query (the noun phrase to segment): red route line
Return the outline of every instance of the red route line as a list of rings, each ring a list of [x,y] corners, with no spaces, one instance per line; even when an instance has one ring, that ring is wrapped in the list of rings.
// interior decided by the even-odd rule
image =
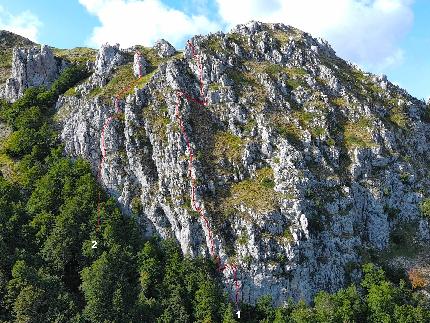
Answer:
[[[183,99],[185,99],[189,102],[193,102],[201,106],[207,106],[208,103],[205,97],[203,100],[195,98],[185,92],[177,90],[176,95],[177,99],[175,109],[175,115],[179,123],[182,135],[186,143],[189,155],[188,168],[188,177],[190,177],[191,183],[191,198],[192,206],[199,214],[199,215],[203,221],[208,233],[210,245],[210,254],[215,260],[217,264],[219,272],[223,272],[226,270],[231,270],[233,274],[233,278],[235,290],[235,302],[237,310],[238,308],[240,286],[237,277],[237,266],[234,264],[230,264],[226,263],[222,264],[219,256],[215,254],[214,240],[212,231],[210,227],[209,221],[204,212],[196,202],[196,178],[192,171],[192,166],[194,153],[188,136],[184,126],[182,117],[180,113],[180,107]],[[101,135],[101,149],[102,157],[99,165],[98,176],[101,183],[104,162],[106,157],[105,136],[105,132],[113,120],[117,119],[120,113],[120,108],[119,101],[121,96],[131,90],[132,86],[136,84],[142,78],[141,67],[139,62],[139,78],[120,91],[115,97],[115,113],[106,120],[102,128]],[[199,82],[200,98],[204,98],[203,81],[203,68],[200,57],[196,54],[194,46],[189,40],[186,44],[191,48],[193,60],[198,57],[197,63],[199,72]],[[96,232],[98,232],[100,228],[101,211],[100,192],[98,193],[98,205],[97,210],[98,214]],[[136,52],[136,55],[141,56],[140,52]]]
[[[139,64],[139,68],[138,79],[137,79],[131,83],[126,87],[116,94],[114,99],[115,109],[114,114],[107,119],[106,120],[103,125],[101,133],[101,150],[102,156],[99,164],[98,173],[97,177],[101,183],[102,180],[103,167],[105,160],[106,156],[105,135],[105,131],[110,125],[112,121],[118,118],[121,112],[120,107],[119,100],[122,95],[130,91],[134,85],[138,83],[142,77],[142,69],[140,63],[138,59]],[[97,215],[97,221],[96,232],[100,231],[101,217],[101,194],[100,190],[98,196]],[[141,54],[138,50],[135,55],[139,58],[141,57]]]
[[[191,147],[190,141],[184,126],[182,117],[179,110],[183,97],[189,102],[194,102],[201,106],[207,106],[208,104],[206,98],[202,100],[201,99],[197,99],[182,91],[176,91],[177,100],[175,110],[175,114],[179,122],[182,135],[186,143],[189,155],[188,166],[188,175],[191,180],[191,203],[194,210],[198,212],[200,216],[203,220],[208,233],[210,245],[210,255],[215,258],[218,266],[218,271],[222,272],[225,270],[230,269],[233,273],[233,279],[235,287],[235,300],[236,308],[238,308],[238,302],[240,286],[237,277],[237,266],[234,264],[227,264],[229,263],[222,264],[219,256],[215,254],[214,245],[214,241],[212,231],[210,228],[209,221],[204,212],[197,204],[195,195],[196,189],[196,178],[192,171],[192,166],[194,153]],[[196,55],[195,49],[192,43],[188,40],[187,44],[191,49],[193,58],[198,57],[197,61],[199,73],[200,97],[204,98],[203,83],[203,68],[200,56]]]

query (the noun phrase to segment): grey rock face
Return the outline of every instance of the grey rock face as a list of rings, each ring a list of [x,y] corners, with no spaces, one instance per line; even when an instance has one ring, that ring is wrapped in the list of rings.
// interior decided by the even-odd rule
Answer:
[[[242,24],[238,25],[232,29],[232,32],[241,34],[246,35],[250,35],[255,34],[261,30],[264,25],[263,23],[255,21],[251,21],[246,24]]]
[[[142,76],[146,74],[146,67],[148,64],[144,57],[138,52],[137,51],[134,55],[133,68],[133,75],[136,77]]]
[[[175,54],[176,52],[176,50],[170,43],[163,39],[159,40],[155,43],[154,48],[156,51],[159,57],[166,58],[164,57],[169,57]]]
[[[124,58],[119,48],[119,44],[112,46],[105,43],[100,49],[96,58],[94,69],[94,73],[92,77],[92,83],[97,86],[104,86],[109,78],[110,75],[114,68],[122,64],[124,60]]]
[[[119,65],[122,63],[123,59],[119,49],[119,44],[112,46],[105,43],[100,49],[96,59],[94,73],[97,75],[107,75],[111,72],[114,67]]]
[[[36,47],[25,49],[16,48],[13,50],[12,67],[12,75],[6,82],[5,86],[0,94],[4,98],[11,101],[15,101],[23,94],[24,90],[30,87],[43,86],[49,87],[58,76],[61,69],[64,65],[60,62],[56,61],[49,47],[42,45],[40,48]]]
[[[120,102],[124,118],[117,118],[105,132],[106,153],[102,181],[109,193],[117,199],[125,212],[130,214],[133,202],[140,204],[139,218],[148,235],[156,234],[176,239],[185,254],[209,256],[210,237],[202,219],[197,217],[190,206],[191,191],[188,171],[196,175],[198,181],[196,198],[199,205],[207,214],[214,237],[215,248],[223,262],[235,262],[238,268],[241,300],[253,303],[262,295],[270,294],[278,305],[290,298],[310,300],[317,290],[335,291],[360,277],[359,264],[369,252],[384,252],[391,248],[393,233],[407,225],[411,240],[426,242],[429,238],[429,224],[420,214],[419,204],[429,193],[429,173],[427,165],[430,161],[429,124],[425,117],[426,106],[386,80],[366,74],[350,64],[336,57],[329,45],[289,26],[253,22],[235,27],[233,33],[194,37],[190,40],[199,56],[193,58],[190,47],[186,47],[183,59],[172,59],[160,65],[149,82]],[[60,97],[57,107],[66,154],[87,158],[96,173],[101,157],[101,130],[106,119],[114,113],[113,103],[89,96],[83,89],[78,97]],[[199,100],[207,99],[208,105],[204,107],[183,98],[179,107],[190,144],[196,155],[189,170],[187,148],[178,126],[175,114],[179,91]],[[102,48],[96,75],[109,75],[109,66],[117,66],[123,53],[116,47],[108,51]],[[232,273],[224,272],[225,289],[232,291]],[[92,78],[80,88],[91,88]],[[135,73],[138,62],[136,56],[132,67]]]

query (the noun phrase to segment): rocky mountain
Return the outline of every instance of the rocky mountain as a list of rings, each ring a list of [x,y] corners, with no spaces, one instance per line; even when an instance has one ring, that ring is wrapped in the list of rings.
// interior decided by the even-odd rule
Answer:
[[[0,30],[0,83],[4,83],[10,74],[12,65],[12,53],[14,47],[30,47],[36,45],[28,39],[7,31]]]
[[[221,263],[237,268],[237,272],[224,271],[226,289],[235,290],[237,281],[241,301],[252,303],[261,295],[270,294],[278,305],[289,298],[310,300],[318,290],[334,291],[361,277],[360,264],[370,259],[396,271],[427,273],[430,265],[424,247],[430,238],[428,215],[424,207],[429,196],[429,142],[430,118],[428,105],[414,98],[383,76],[372,75],[338,57],[327,42],[286,25],[252,22],[236,26],[231,32],[194,36],[181,52],[165,41],[160,41],[151,48],[137,46],[127,49],[105,44],[97,53],[89,49],[58,50],[47,47],[13,50],[12,71],[0,94],[9,101],[16,100],[27,87],[49,85],[67,63],[84,62],[92,73],[90,77],[61,96],[56,104],[56,120],[67,155],[86,158],[109,194],[115,197],[125,213],[137,216],[147,235],[175,238],[185,254],[219,256]]]

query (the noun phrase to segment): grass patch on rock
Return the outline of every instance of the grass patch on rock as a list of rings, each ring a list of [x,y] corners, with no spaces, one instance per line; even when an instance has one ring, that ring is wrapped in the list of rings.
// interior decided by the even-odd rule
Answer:
[[[209,84],[209,90],[214,91],[218,91],[220,90],[222,85],[219,83],[216,82],[214,83]]]
[[[80,47],[76,47],[78,48],[68,49],[64,49],[52,48],[52,49],[54,56],[61,58],[72,63],[86,63],[84,62],[90,61],[94,62],[96,58],[97,52],[97,50],[90,48]]]
[[[266,62],[247,61],[249,62],[244,63],[251,72],[264,73],[268,75],[273,79],[277,79],[283,75],[286,75],[288,78],[286,82],[291,89],[295,89],[301,86],[306,85],[304,79],[308,73],[305,69],[298,67],[286,67],[282,65]]]
[[[145,109],[143,113],[145,118],[149,123],[151,127],[153,132],[157,134],[158,137],[165,141],[167,140],[167,127],[171,121],[169,117],[168,118],[167,106],[163,105],[159,107],[153,106],[149,106]]]
[[[236,69],[231,68],[227,70],[227,74],[230,79],[234,82],[235,86],[239,87],[246,86],[254,86],[256,83],[255,79],[249,75],[249,73]]]
[[[12,180],[15,176],[15,161],[10,157],[9,157],[4,148],[5,144],[12,133],[12,129],[4,123],[0,122],[0,171],[3,176],[8,179]]]
[[[314,138],[318,138],[320,137],[326,133],[326,129],[320,126],[316,125],[315,124],[316,119],[317,120],[321,117],[319,112],[311,112],[300,110],[302,111],[294,111],[294,113],[293,114],[298,121],[301,127],[308,130]]]
[[[12,52],[10,51],[1,51],[0,49],[0,84],[6,82],[6,80],[10,77],[11,73],[12,61]]]
[[[420,209],[421,215],[425,218],[430,221],[430,198],[425,198],[421,201],[420,205]]]
[[[243,126],[243,130],[246,134],[250,134],[253,129],[257,126],[257,122],[254,120],[250,120]]]
[[[288,76],[287,85],[293,90],[294,90],[301,86],[305,85],[304,77],[308,74],[307,73],[304,69],[300,68],[286,68],[285,71]]]
[[[337,98],[333,98],[331,101],[333,104],[334,105],[338,107],[347,107],[348,104],[345,98],[341,97],[335,97]]]
[[[245,36],[242,35],[238,33],[230,33],[226,35],[228,43],[229,42],[233,42],[237,44],[241,47],[247,51],[251,50],[246,40]]]
[[[273,170],[269,167],[265,167],[256,171],[255,176],[232,185],[230,189],[230,196],[223,201],[223,206],[228,210],[238,209],[242,205],[247,208],[249,208],[261,213],[268,212],[274,210],[278,205],[281,193],[275,191],[274,188],[275,187]]]
[[[204,44],[204,47],[210,50],[211,52],[216,53],[221,53],[223,50],[221,40],[219,37],[219,36],[214,35],[210,35]]]
[[[403,109],[399,106],[396,106],[390,110],[388,117],[390,121],[398,127],[401,128],[405,129],[407,125],[407,121],[408,121],[406,114]]]
[[[257,102],[255,105],[258,111],[258,108],[264,106],[264,104],[268,95],[266,88],[261,84],[259,79],[256,74],[260,72],[264,72],[264,67],[268,65],[265,63],[258,63],[253,61],[249,61],[244,64],[246,68],[242,69],[243,70],[230,68],[227,71],[227,76],[232,80],[234,88],[240,96],[247,96],[252,97],[253,102]]]
[[[77,88],[73,87],[69,89],[64,93],[64,96],[75,96],[76,94],[76,89]]]
[[[344,141],[346,146],[350,148],[356,147],[361,148],[372,148],[375,144],[372,137],[371,130],[372,125],[371,120],[367,118],[361,117],[357,121],[353,122],[349,122],[345,124],[344,131]]]
[[[287,139],[289,142],[295,146],[299,146],[302,144],[302,140],[303,132],[300,128],[294,121],[287,118],[285,114],[281,112],[274,112],[269,117],[269,122],[280,136]]]
[[[277,41],[280,46],[284,45],[291,41],[297,41],[302,40],[303,36],[303,32],[293,27],[289,27],[288,31],[281,30],[277,29],[273,30],[268,30],[268,31],[273,38]]]
[[[229,132],[225,131],[218,131],[214,136],[214,149],[213,153],[215,158],[219,160],[219,159],[226,158],[231,161],[240,162],[242,156],[244,143],[241,138]]]
[[[245,231],[244,230],[240,236],[239,236],[237,241],[239,245],[242,245],[243,246],[248,244],[249,240],[249,236],[247,232]]]
[[[127,86],[136,79],[133,74],[132,69],[132,63],[128,63],[117,68],[113,75],[112,79],[101,89],[100,96],[110,98],[115,96],[123,90]]]
[[[290,227],[286,227],[283,232],[283,235],[282,235],[285,240],[287,240],[287,242],[291,242],[294,241],[294,237],[292,233],[291,232]]]
[[[281,46],[289,42],[291,38],[292,37],[285,32],[278,30],[274,30],[276,31],[271,32],[271,36],[277,41],[278,41],[279,45],[281,45]]]

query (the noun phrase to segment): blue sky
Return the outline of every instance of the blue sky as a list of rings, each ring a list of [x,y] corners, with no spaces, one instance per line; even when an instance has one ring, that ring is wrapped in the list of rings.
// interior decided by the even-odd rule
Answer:
[[[123,47],[139,44],[150,45],[159,38],[165,38],[181,49],[187,38],[194,34],[203,34],[220,30],[227,31],[235,24],[255,20],[290,24],[329,41],[340,56],[356,63],[368,71],[387,74],[391,81],[398,84],[418,98],[430,98],[430,92],[430,24],[430,0],[327,0],[323,1],[303,0],[163,0],[0,0],[0,29],[7,29],[21,34],[39,42],[61,48],[70,48],[78,46],[86,46],[97,47],[106,42],[113,43],[119,42]]]

